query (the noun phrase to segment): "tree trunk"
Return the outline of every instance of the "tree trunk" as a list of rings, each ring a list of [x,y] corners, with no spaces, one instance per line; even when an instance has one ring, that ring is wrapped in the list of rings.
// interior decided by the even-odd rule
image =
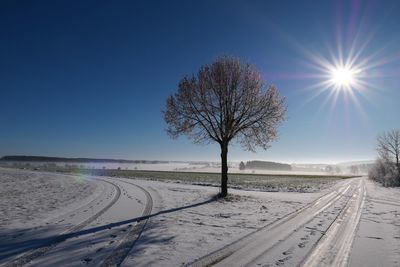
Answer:
[[[399,158],[399,154],[396,154],[396,165],[398,173],[398,177],[399,183],[400,185],[400,167]]]
[[[228,193],[227,182],[228,184],[228,168],[227,161],[228,147],[228,143],[226,142],[227,143],[223,142],[225,143],[221,143],[221,195],[222,197],[226,197]]]

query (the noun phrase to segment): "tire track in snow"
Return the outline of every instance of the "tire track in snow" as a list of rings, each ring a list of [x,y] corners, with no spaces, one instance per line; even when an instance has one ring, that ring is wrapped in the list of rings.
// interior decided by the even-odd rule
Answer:
[[[117,202],[121,195],[121,190],[117,184],[101,179],[97,179],[112,185],[116,189],[116,193],[111,201],[103,208],[99,211],[82,222],[76,225],[71,227],[57,236],[51,240],[45,245],[24,254],[16,258],[10,262],[5,263],[3,266],[6,267],[17,267],[22,266],[26,264],[35,259],[40,257],[55,247],[60,243],[64,241],[73,236],[73,232],[74,233],[84,228],[103,214],[109,209]]]
[[[136,223],[136,225],[127,234],[120,242],[120,243],[114,250],[111,255],[110,255],[101,263],[100,267],[118,266],[122,263],[133,247],[143,231],[146,224],[149,218],[144,218]],[[117,180],[134,186],[138,188],[143,191],[146,197],[146,205],[142,213],[142,217],[146,217],[151,213],[153,205],[153,200],[149,192],[143,187],[133,183],[120,179]]]
[[[245,266],[254,263],[255,260],[263,255],[276,246],[290,237],[293,233],[293,229],[300,229],[338,201],[343,199],[345,195],[354,185],[355,180],[349,180],[332,192],[328,193],[300,209],[274,222],[234,242],[187,265],[192,266],[232,265]]]
[[[329,257],[333,259],[332,252],[338,250],[337,248],[343,244],[340,239],[336,238],[336,234],[329,231],[333,226],[343,219],[342,214],[347,212],[349,207],[353,207],[353,200],[357,194],[361,189],[358,182],[358,184],[353,184],[351,188],[331,205],[318,214],[308,222],[300,226],[289,234],[286,238],[282,238],[278,243],[266,251],[258,257],[245,266],[300,266],[302,263],[306,266],[310,266],[310,263],[303,263],[313,251],[327,236],[334,237],[337,243],[331,243],[331,250],[327,251]],[[323,266],[323,264],[319,262],[314,265],[317,266]],[[347,238],[350,234],[347,230],[346,234]],[[328,264],[328,266],[337,266],[334,264]],[[324,255],[323,258],[329,258]],[[319,255],[322,253],[315,253]],[[340,254],[344,256],[346,254]]]
[[[361,179],[360,184],[358,189],[358,193],[354,193],[351,199],[350,199],[345,207],[330,226],[325,234],[317,244],[302,266],[339,266],[343,267],[347,265],[355,235],[361,216],[366,196],[365,181]]]

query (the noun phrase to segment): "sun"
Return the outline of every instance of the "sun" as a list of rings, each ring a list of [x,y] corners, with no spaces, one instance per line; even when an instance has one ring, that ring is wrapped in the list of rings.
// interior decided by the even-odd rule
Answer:
[[[356,72],[355,70],[349,67],[337,67],[331,70],[331,81],[333,85],[337,88],[342,89],[350,89],[354,86],[355,82],[355,78]]]

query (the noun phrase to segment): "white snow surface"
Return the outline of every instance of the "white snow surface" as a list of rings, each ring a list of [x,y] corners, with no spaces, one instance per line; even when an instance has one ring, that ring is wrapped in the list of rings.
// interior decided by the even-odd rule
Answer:
[[[400,266],[400,188],[387,188],[383,187],[377,183],[370,180],[366,180],[367,195],[364,208],[353,245],[352,252],[350,258],[349,266]]]
[[[95,195],[100,193],[101,188],[96,183],[85,180],[77,176],[65,175],[50,173],[41,173],[17,169],[12,169],[0,168],[0,228],[4,230],[6,228],[28,228],[35,225],[40,224],[77,207],[91,200]]]
[[[188,263],[228,244],[302,207],[321,195],[323,193],[301,193],[275,192],[259,192],[239,190],[230,190],[230,197],[226,200],[211,200],[219,192],[217,188],[159,182],[155,181],[141,181],[135,180],[135,182],[147,188],[152,195],[155,203],[153,213],[163,212],[150,219],[145,230],[128,257],[124,262],[122,266],[180,266]]]
[[[104,193],[106,189],[100,179],[120,184],[122,192],[127,184],[122,181],[127,181],[141,186],[151,194],[153,201],[152,215],[140,237],[124,262],[122,266],[178,266],[192,261],[236,240],[241,237],[298,209],[321,195],[323,193],[289,193],[259,192],[239,190],[230,190],[231,195],[227,200],[215,199],[220,189],[213,187],[209,187],[133,179],[123,179],[102,177],[98,180],[85,178],[74,175],[67,175],[0,168],[1,190],[1,215],[2,231],[7,232],[2,242],[4,247],[16,249],[12,244],[18,244],[19,238],[23,242],[33,238],[32,231],[36,238],[50,236],[62,231],[62,225],[69,227],[84,219],[86,212],[79,209]],[[112,253],[112,248],[108,239],[121,229],[129,225],[122,225],[116,228],[106,230],[96,233],[96,239],[101,241],[94,244],[94,235],[85,235],[62,242],[39,259],[33,262],[35,266],[47,263],[63,262],[70,257],[69,266],[77,266],[82,263],[86,253],[90,253],[91,261],[84,264],[94,266],[100,262],[96,258],[100,260],[106,257],[105,253]],[[85,227],[88,229],[112,222],[120,222],[130,218],[138,218],[129,209],[120,199],[114,206],[91,225]],[[124,219],[108,217],[113,214],[124,215]],[[80,214],[80,218],[68,216],[72,213]],[[75,265],[73,255],[77,255],[77,264]],[[65,246],[65,255],[60,254]],[[7,255],[7,251],[2,251],[3,255]],[[97,254],[101,250],[103,254]]]
[[[50,236],[62,231],[64,227],[72,227],[101,209],[115,197],[116,191],[110,183],[116,184],[121,190],[121,196],[115,204],[97,219],[83,228],[80,235],[62,242],[31,264],[35,266],[51,266],[51,263],[63,264],[68,262],[68,266],[96,266],[113,251],[117,243],[125,237],[123,233],[140,216],[145,197],[132,183],[141,187],[152,196],[153,206],[150,217],[143,231],[121,266],[182,266],[223,247],[301,208],[330,191],[329,189],[316,193],[274,192],[262,192],[230,189],[230,196],[224,200],[214,198],[219,192],[219,188],[157,181],[103,177],[81,177],[77,175],[69,175],[0,168],[0,251],[0,256],[19,250],[13,246],[19,239],[28,241],[35,240],[30,233],[35,233],[35,238]],[[349,261],[351,266],[400,266],[400,189],[384,188],[366,179],[367,194]],[[98,200],[100,204],[89,211],[86,206]],[[111,223],[119,223],[114,227],[103,227]],[[336,184],[349,183],[345,180]],[[41,231],[33,231],[40,226]],[[71,218],[70,213],[78,214]],[[9,251],[3,250],[7,248],[14,249]],[[25,235],[18,236],[26,230]],[[84,234],[88,230],[92,234]],[[334,204],[331,209],[337,209]]]

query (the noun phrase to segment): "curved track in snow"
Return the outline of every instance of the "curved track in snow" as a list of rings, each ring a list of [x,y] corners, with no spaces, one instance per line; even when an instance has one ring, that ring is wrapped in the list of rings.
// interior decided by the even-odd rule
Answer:
[[[82,229],[89,224],[95,220],[114,205],[120,197],[121,193],[120,189],[117,185],[109,181],[101,180],[111,185],[115,188],[115,192],[116,192],[113,196],[111,200],[105,207],[101,209],[93,215],[87,218],[80,223],[69,228],[57,236],[53,239],[49,241],[47,245],[42,245],[38,248],[32,251],[27,252],[11,261],[5,264],[6,267],[11,267],[22,266],[39,257],[45,254],[59,243],[62,242],[71,237],[71,234]],[[84,206],[92,205],[100,199],[96,197],[96,199],[92,201],[87,205]]]
[[[143,219],[137,222],[136,224],[120,242],[120,244],[114,249],[113,253],[104,260],[100,266],[104,267],[111,266],[119,266],[124,260],[134,245],[136,241],[140,236],[148,220],[147,216],[151,213],[153,205],[153,201],[151,196],[149,192],[144,188],[140,186],[133,183],[122,180],[119,180],[125,183],[135,186],[144,192],[146,196],[146,205],[143,211],[142,215]]]
[[[121,264],[140,236],[146,224],[152,209],[153,201],[149,192],[144,188],[129,181],[121,179],[103,177],[94,179],[105,185],[103,192],[96,198],[80,208],[59,217],[66,224],[72,225],[62,232],[50,238],[43,238],[46,242],[39,242],[35,248],[10,259],[2,265],[7,267],[22,266],[80,266],[84,264],[90,266],[117,266]],[[90,207],[92,212],[90,216]]]

